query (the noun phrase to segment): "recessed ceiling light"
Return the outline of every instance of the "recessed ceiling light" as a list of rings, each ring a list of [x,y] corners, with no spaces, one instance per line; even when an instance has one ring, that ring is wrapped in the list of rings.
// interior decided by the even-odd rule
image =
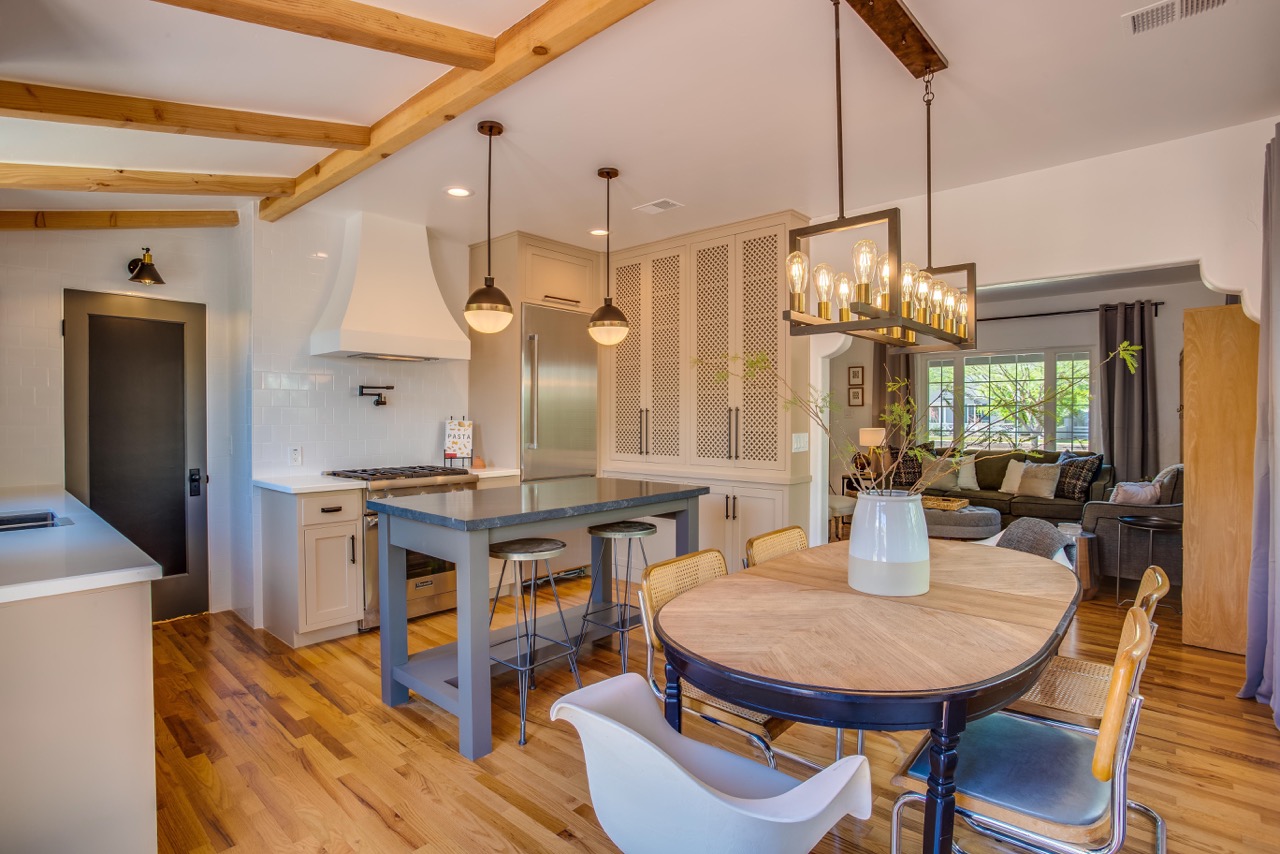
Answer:
[[[590,234],[594,236],[605,236],[609,234],[608,230],[604,229],[597,228],[591,230]]]
[[[463,187],[450,187],[446,189],[448,195],[459,198],[464,198],[473,195],[472,191]]]

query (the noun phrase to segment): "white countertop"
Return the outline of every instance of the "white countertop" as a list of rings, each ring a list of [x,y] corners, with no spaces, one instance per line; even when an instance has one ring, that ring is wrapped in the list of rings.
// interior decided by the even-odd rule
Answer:
[[[289,494],[297,494],[344,490],[362,490],[366,487],[364,481],[317,474],[309,475],[290,475],[257,477],[252,480],[253,486]]]
[[[469,470],[482,479],[504,477],[519,477],[521,473],[520,469],[516,468],[502,469],[473,469]]]
[[[0,532],[0,604],[158,579],[163,574],[159,565],[98,516],[66,492],[62,485],[0,488],[0,513],[24,511],[49,510],[59,517],[68,517],[72,524],[48,528]]]

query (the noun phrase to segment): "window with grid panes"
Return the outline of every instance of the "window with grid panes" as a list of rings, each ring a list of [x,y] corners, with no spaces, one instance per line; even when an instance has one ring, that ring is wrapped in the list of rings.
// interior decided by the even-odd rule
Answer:
[[[927,411],[924,423],[926,439],[942,447],[963,436],[965,447],[999,449],[1018,447],[1036,447],[1054,450],[1085,450],[1089,449],[1091,355],[1088,351],[1073,349],[1042,352],[986,353],[923,358]]]

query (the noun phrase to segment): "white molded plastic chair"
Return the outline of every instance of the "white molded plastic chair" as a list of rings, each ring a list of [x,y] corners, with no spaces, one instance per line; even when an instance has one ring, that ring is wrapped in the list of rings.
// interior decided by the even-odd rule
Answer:
[[[1060,548],[1052,557],[1053,560],[1075,571],[1074,567],[1066,554],[1065,548]],[[1005,532],[1001,532],[991,537],[985,539],[972,541],[976,544],[985,545],[996,546]]]
[[[664,854],[676,850],[715,854],[808,852],[845,815],[868,819],[872,808],[870,772],[865,757],[854,755],[839,760],[803,782],[746,758],[676,733],[666,722],[643,677],[630,672],[583,688],[562,697],[551,709],[551,720],[567,720],[576,727],[583,745],[592,804],[603,829],[624,854]]]

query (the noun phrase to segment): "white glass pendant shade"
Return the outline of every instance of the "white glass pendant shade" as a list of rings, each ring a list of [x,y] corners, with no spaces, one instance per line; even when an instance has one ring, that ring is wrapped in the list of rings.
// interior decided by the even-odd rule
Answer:
[[[626,338],[629,332],[629,324],[624,315],[612,302],[612,298],[606,298],[603,305],[594,312],[588,324],[588,331],[592,338],[601,345],[614,346]]]
[[[513,310],[507,295],[494,285],[493,277],[486,277],[484,286],[476,290],[470,295],[464,308],[464,317],[471,328],[481,333],[494,333],[504,330],[513,320]]]

